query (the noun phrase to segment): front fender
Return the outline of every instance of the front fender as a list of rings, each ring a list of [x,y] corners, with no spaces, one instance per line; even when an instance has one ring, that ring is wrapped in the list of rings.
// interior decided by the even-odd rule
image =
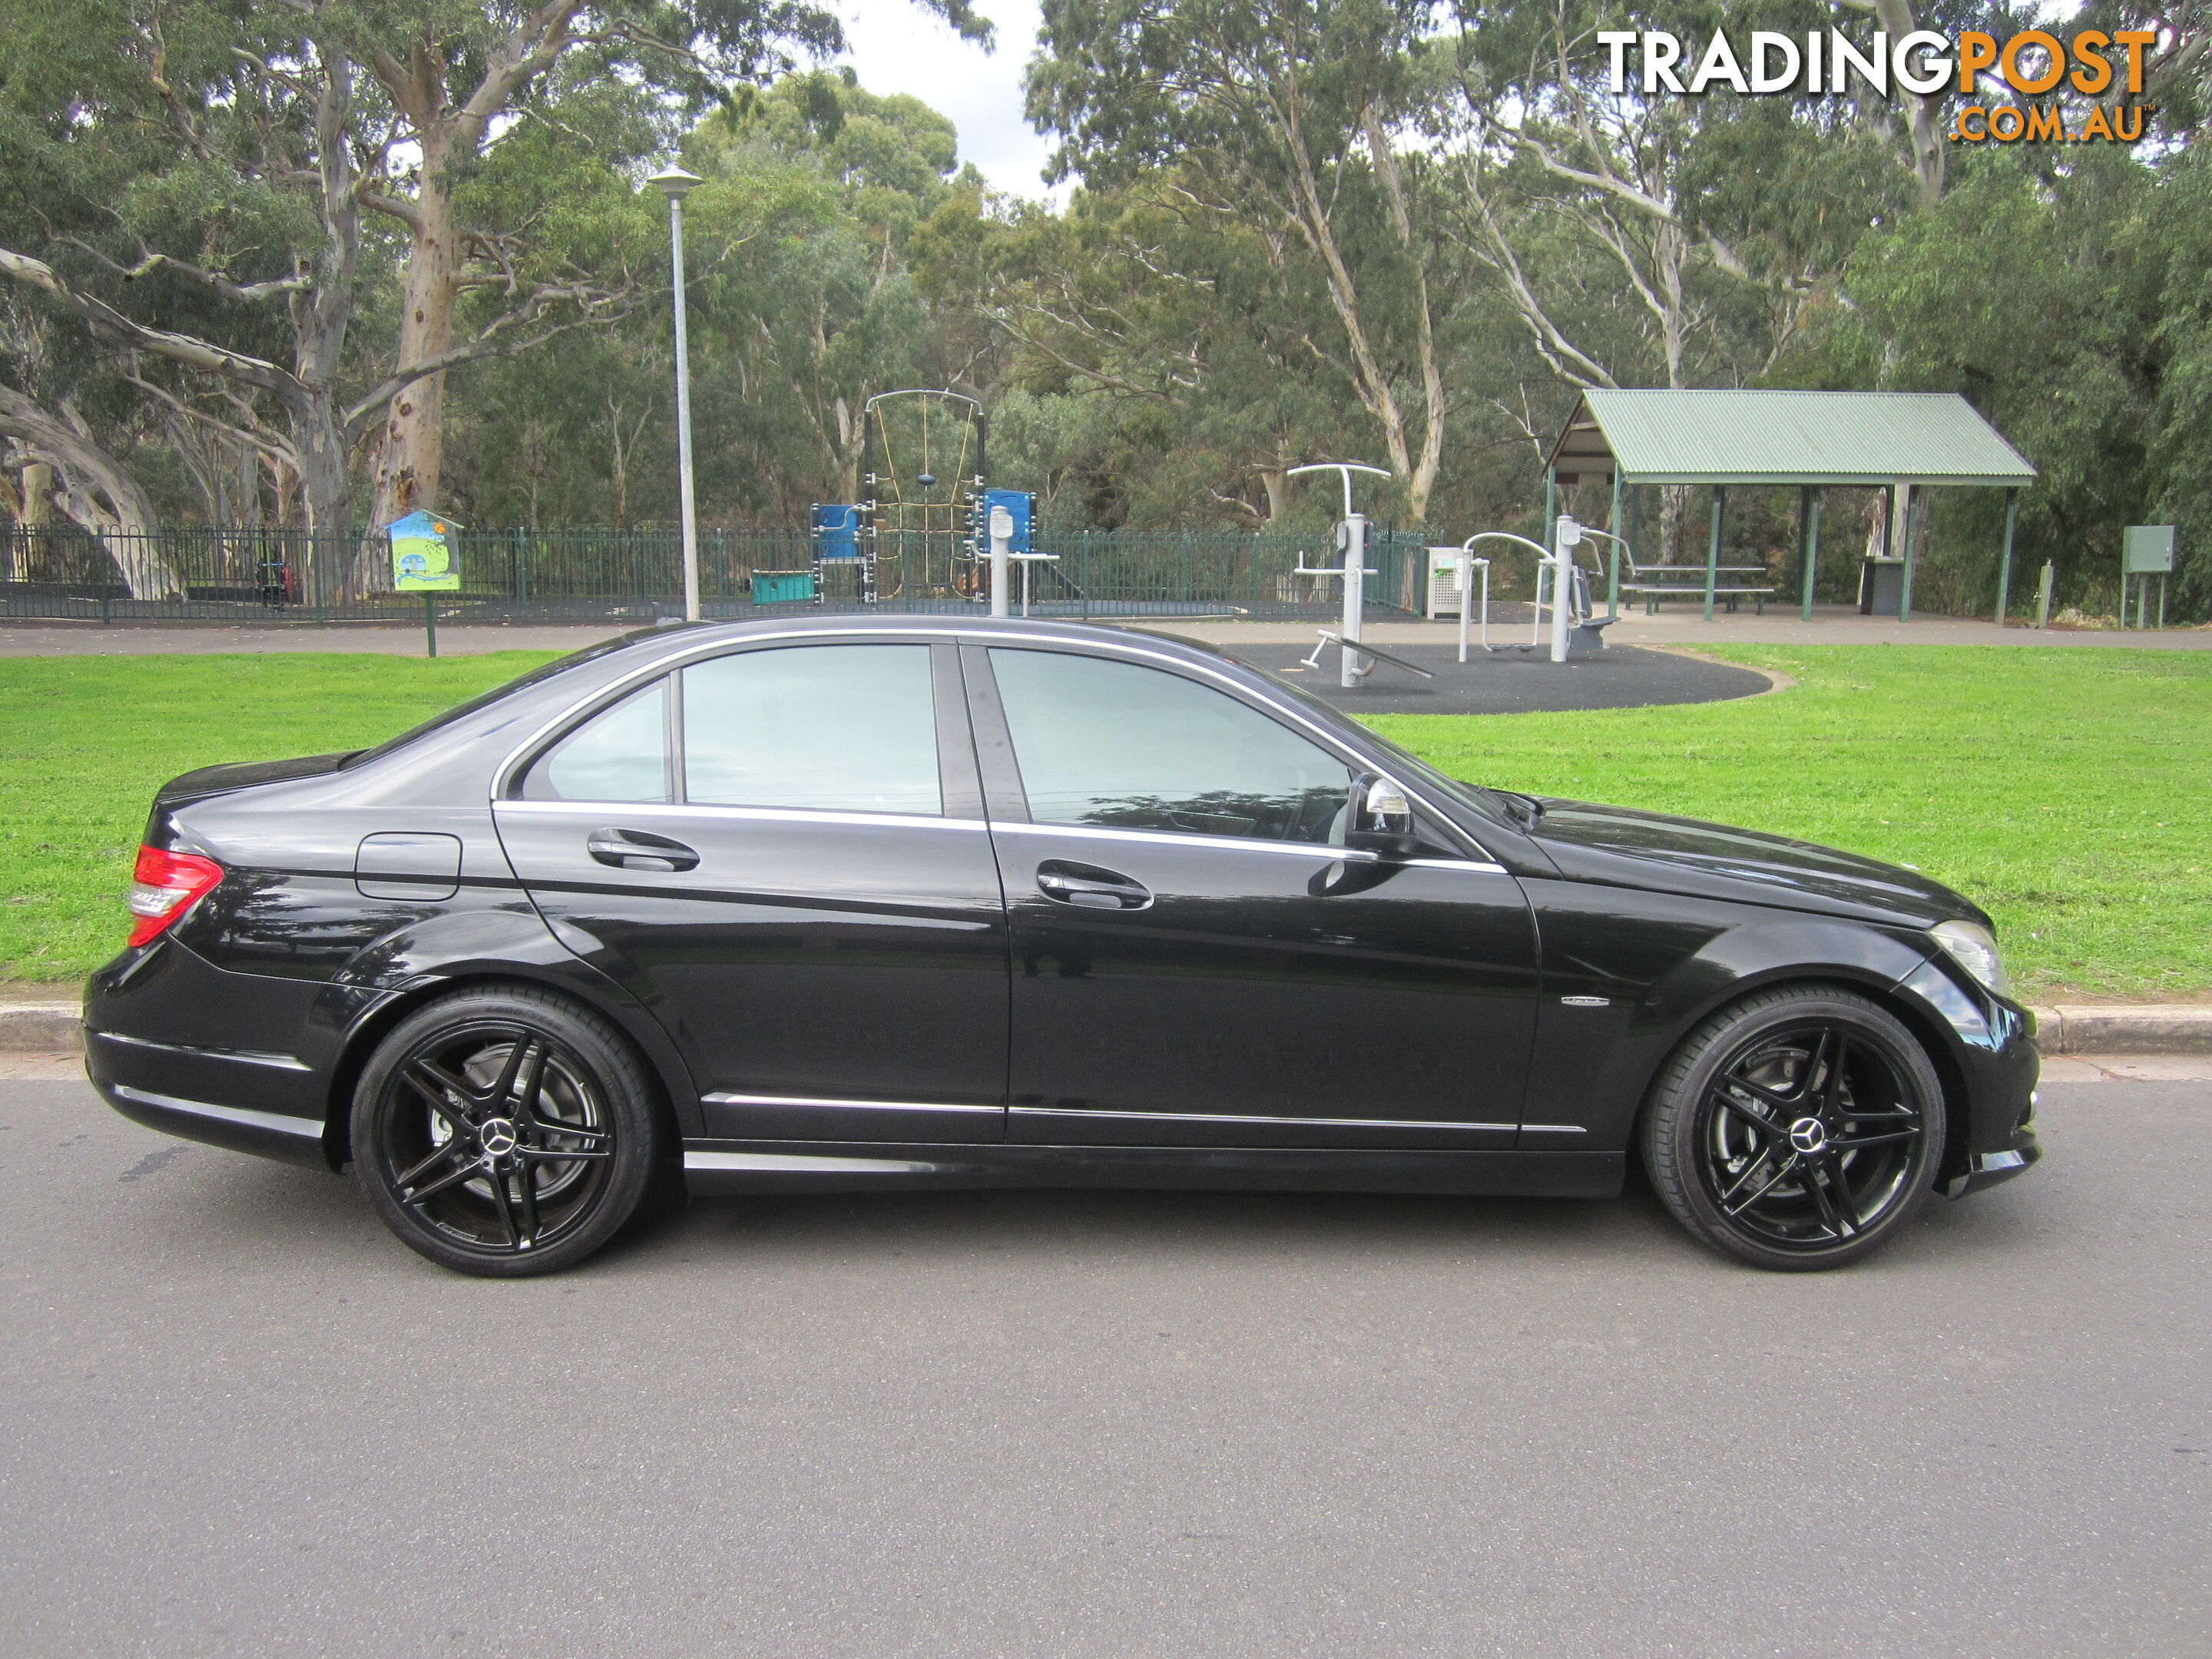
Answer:
[[[1897,933],[1863,923],[1761,907],[1720,904],[1710,899],[1578,884],[1523,881],[1537,912],[1545,962],[1534,1066],[1524,1115],[1523,1147],[1572,1144],[1579,1149],[1611,1152],[1626,1146],[1657,1069],[1692,1030],[1719,1007],[1765,985],[1814,980],[1853,986],[1894,1005],[1899,984],[1921,969],[1930,953]]]

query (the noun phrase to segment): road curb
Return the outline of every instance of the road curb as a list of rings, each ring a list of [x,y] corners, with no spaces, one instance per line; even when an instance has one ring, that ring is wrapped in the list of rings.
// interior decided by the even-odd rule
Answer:
[[[2034,1006],[2040,1048],[2045,1054],[2212,1054],[2212,1005],[2063,1004]],[[74,1000],[0,1001],[0,1052],[52,1052],[82,1048],[80,1011]]]
[[[40,1051],[79,1050],[82,1046],[81,1012],[75,1001],[0,1002],[0,1051]]]
[[[2045,1054],[2212,1054],[2212,1007],[2202,1005],[2112,1004],[2035,1006],[2039,1046]]]

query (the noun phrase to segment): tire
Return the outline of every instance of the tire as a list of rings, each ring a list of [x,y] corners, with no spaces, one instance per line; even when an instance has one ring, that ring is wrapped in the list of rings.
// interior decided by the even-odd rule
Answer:
[[[1668,1211],[1693,1237],[1737,1261],[1772,1271],[1816,1271],[1844,1266],[1877,1249],[1907,1223],[1929,1197],[1942,1158],[1947,1123],[1941,1082],[1925,1050],[1903,1023],[1872,1001],[1840,988],[1784,987],[1748,997],[1714,1015],[1689,1036],[1662,1066],[1644,1116],[1642,1146],[1650,1178]]]
[[[464,1274],[508,1278],[553,1273],[576,1264],[607,1243],[635,1216],[650,1186],[663,1140],[654,1092],[642,1066],[617,1030],[592,1012],[532,986],[467,989],[428,1005],[404,1018],[381,1042],[365,1066],[356,1092],[350,1135],[355,1177],[387,1226],[411,1249]]]

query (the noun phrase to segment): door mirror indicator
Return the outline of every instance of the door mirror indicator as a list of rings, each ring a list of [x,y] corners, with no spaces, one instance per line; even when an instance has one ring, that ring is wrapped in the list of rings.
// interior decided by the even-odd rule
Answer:
[[[1414,827],[1411,804],[1401,787],[1387,776],[1370,774],[1360,779],[1353,787],[1345,845],[1391,860],[1412,859],[1419,854],[1421,842]]]

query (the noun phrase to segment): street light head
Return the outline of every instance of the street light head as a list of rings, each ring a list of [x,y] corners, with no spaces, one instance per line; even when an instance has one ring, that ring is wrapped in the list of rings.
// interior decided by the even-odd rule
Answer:
[[[678,166],[672,165],[649,178],[644,182],[658,188],[672,200],[681,200],[692,188],[703,181],[700,177]]]

